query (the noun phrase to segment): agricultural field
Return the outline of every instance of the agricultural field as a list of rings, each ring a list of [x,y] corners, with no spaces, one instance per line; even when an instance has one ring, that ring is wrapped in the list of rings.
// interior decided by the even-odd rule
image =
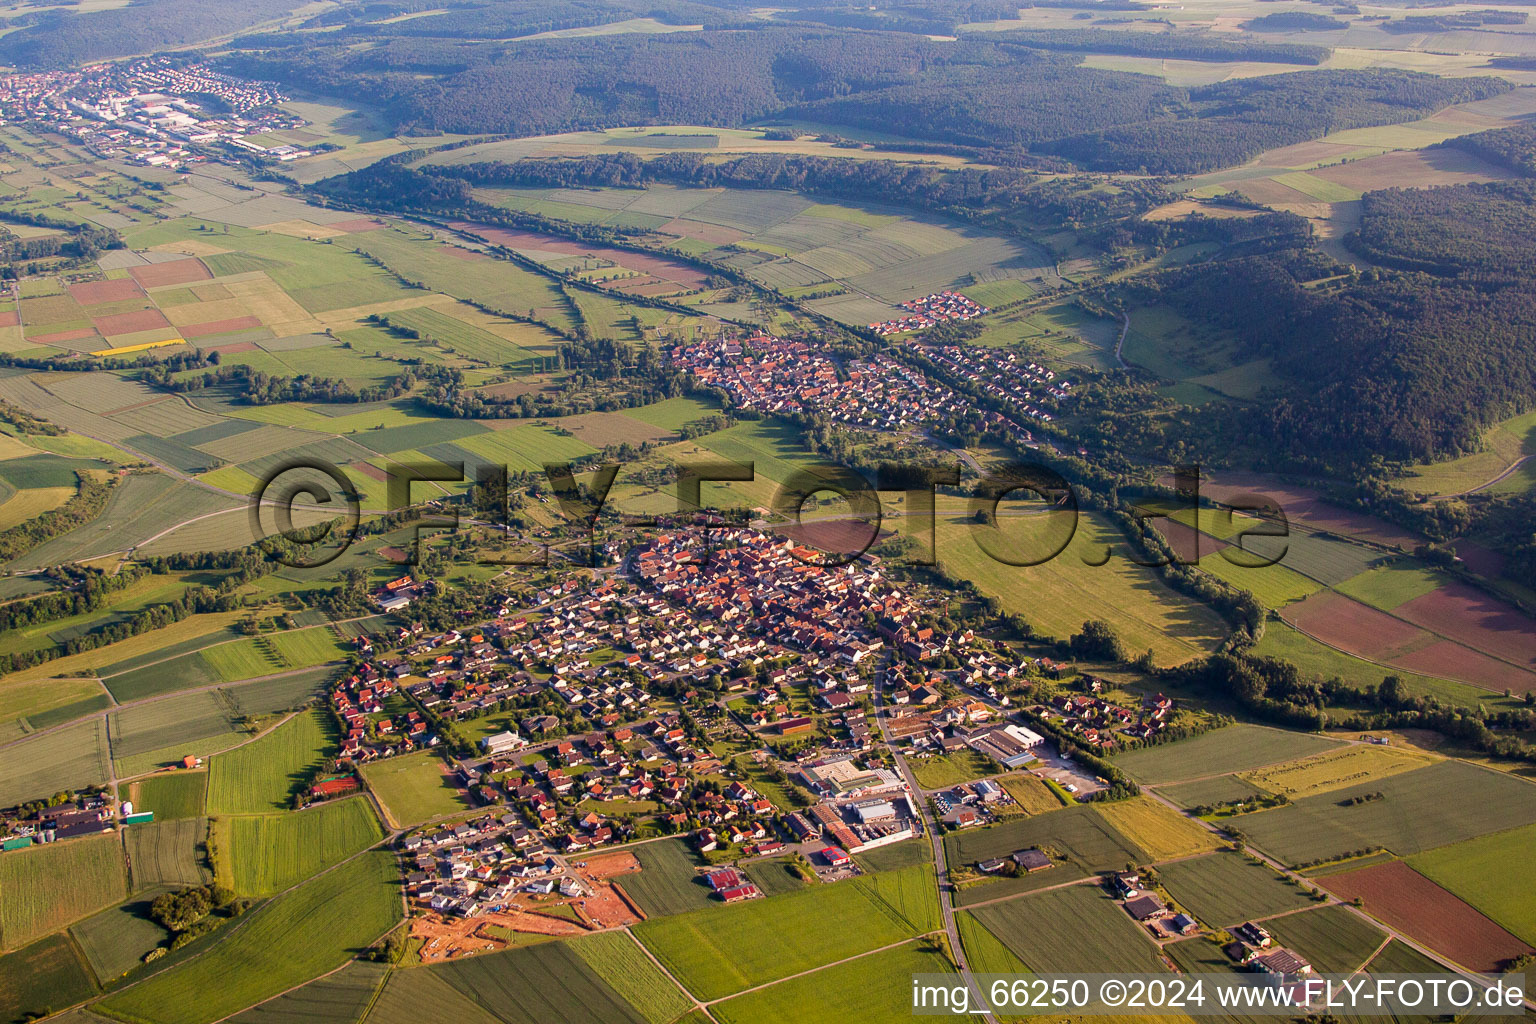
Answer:
[[[242,895],[261,896],[279,892],[364,849],[383,838],[383,833],[366,798],[353,798],[323,803],[305,810],[278,814],[244,815],[214,818],[212,835],[217,849],[216,867],[221,880]]]
[[[68,933],[78,944],[96,977],[104,983],[117,978],[139,966],[145,954],[164,943],[170,934],[151,917],[151,904],[155,896],[164,891],[158,889],[141,893],[128,901],[103,911],[72,926]]]
[[[641,864],[640,874],[626,876],[619,884],[649,917],[677,914],[717,905],[699,871],[700,863],[683,840],[667,839],[635,846],[632,851]]]
[[[1161,803],[1145,795],[1128,800],[1105,803],[1098,811],[1115,831],[1146,852],[1152,860],[1162,861],[1215,850],[1221,845],[1215,834],[1196,821],[1179,814]]]
[[[856,858],[866,871],[875,872],[893,871],[919,864],[928,864],[932,862],[929,844],[918,838],[860,852]]]
[[[1109,522],[1094,513],[1083,513],[1067,548],[1044,564],[1024,567],[1006,564],[988,555],[975,539],[975,530],[995,531],[993,542],[1003,550],[1038,559],[1061,545],[1060,527],[1019,517],[999,517],[999,527],[979,527],[970,516],[940,516],[935,527],[939,563],[951,575],[973,581],[983,595],[998,598],[1005,611],[1019,613],[1039,633],[1064,638],[1080,630],[1085,619],[1100,618],[1112,624],[1130,651],[1153,650],[1158,665],[1178,664],[1212,650],[1228,629],[1211,611],[1169,588],[1153,570],[1135,565],[1122,556],[1096,566],[1106,546],[1117,546],[1123,554],[1126,544]],[[913,529],[912,520],[897,521],[906,530]]]
[[[81,918],[122,900],[128,892],[121,837],[112,832],[8,853],[0,856],[0,891],[6,894],[0,905],[0,949],[15,949],[26,945]]]
[[[1185,783],[1158,787],[1158,794],[1186,809],[1252,799],[1265,796],[1259,789],[1236,775],[1222,775]]]
[[[1238,777],[1268,793],[1282,794],[1293,799],[1378,780],[1433,764],[1439,759],[1422,751],[1402,746],[1390,747],[1368,744],[1354,744],[1300,760],[1272,765],[1241,773]]]
[[[692,1001],[656,966],[632,937],[627,932],[606,932],[567,942],[569,949],[623,999],[641,1013],[649,1024],[668,1024],[692,1010]]]
[[[756,860],[744,866],[744,873],[767,896],[774,896],[796,891],[809,884],[798,874],[792,861],[786,858],[774,858],[767,860]]]
[[[975,750],[965,749],[954,753],[912,759],[911,768],[919,786],[930,791],[947,789],[964,782],[972,781],[997,774],[1003,767]]]
[[[638,938],[694,993],[703,998],[717,998],[925,932],[937,924],[931,868],[920,866],[766,899],[646,921],[633,929]],[[778,935],[778,942],[742,945],[741,935]],[[823,926],[828,920],[841,922],[835,930]]]
[[[1407,859],[1412,868],[1472,906],[1527,943],[1536,945],[1536,894],[1510,866],[1528,856],[1536,839],[1536,824],[1480,837],[1422,853]]]
[[[1158,786],[1236,772],[1302,757],[1338,746],[1340,742],[1319,736],[1259,726],[1237,725],[1207,732],[1187,740],[1130,751],[1112,758],[1118,766],[1142,784]]]
[[[258,739],[214,757],[210,763],[207,805],[211,814],[259,813],[290,808],[298,786],[322,766],[327,752],[335,747],[334,725],[322,711],[312,710],[298,714]]]
[[[439,970],[429,968],[416,970],[396,970],[391,973],[365,1020],[367,1024],[503,1024],[502,1020],[445,981]]]
[[[632,1007],[565,943],[546,943],[459,960],[431,969],[460,993],[508,1024],[542,1024],[547,1021],[583,1019],[614,1024],[648,1024],[648,1018]]]
[[[899,1020],[911,1014],[911,977],[915,974],[950,974],[955,968],[936,943],[920,940],[781,982],[710,1006],[710,1013],[723,1024],[760,1024],[769,1020],[786,1024],[840,1024],[847,1021]],[[976,1021],[979,1017],[946,1014],[946,1019]]]
[[[1123,869],[1126,864],[1147,862],[1147,853],[1115,830],[1097,810],[1089,805],[1079,805],[982,829],[950,834],[945,837],[947,860],[953,866],[973,866],[981,860],[1008,856],[1020,849],[1050,846],[1067,858],[1067,862],[1055,864],[1051,869],[1015,879],[995,879],[963,890],[956,902],[966,905],[1044,886],[1057,884],[1098,872]]]
[[[1536,792],[1526,781],[1459,761],[1445,761],[1384,779],[1302,799],[1290,805],[1243,816],[1241,826],[1252,844],[1291,865],[1325,860],[1373,846],[1383,847],[1403,857],[1489,833],[1536,823]],[[1383,797],[1348,806],[1352,797],[1371,797],[1378,792]]]
[[[109,778],[107,728],[103,719],[93,718],[60,729],[25,737],[0,749],[0,806],[8,806],[29,800],[48,797],[67,788],[79,788],[104,782]]]
[[[200,817],[204,812],[204,801],[208,778],[208,772],[178,771],[141,779],[131,784],[130,797],[137,811],[153,811],[157,821]]]
[[[369,789],[380,801],[393,827],[407,827],[429,819],[469,809],[473,803],[454,778],[446,772],[443,758],[426,751],[373,762],[362,767],[361,775]]]
[[[232,745],[244,730],[237,723],[238,715],[231,701],[218,691],[195,691],[169,695],[149,703],[128,705],[112,712],[108,719],[113,756],[122,774],[135,774],[123,769],[136,759],[178,745],[186,752],[195,752],[190,745],[197,741],[209,740],[227,746]]]
[[[211,879],[211,872],[202,848],[208,836],[208,822],[201,818],[183,818],[130,826],[123,831],[123,844],[127,855],[132,891],[137,892],[161,886],[183,887],[207,884]]]
[[[1310,910],[1273,919],[1265,925],[1279,943],[1300,953],[1308,959],[1319,973],[1352,973],[1362,967],[1387,939],[1387,935],[1347,908],[1335,905]]]
[[[351,962],[340,971],[269,1000],[231,1018],[232,1024],[355,1024],[369,1007],[388,973],[387,965],[365,960]]]
[[[1092,885],[1080,885],[987,905],[970,912],[1033,972],[1117,972],[1160,973],[1165,969],[1156,955],[1156,946],[1102,888]]]
[[[1312,901],[1301,889],[1280,877],[1274,870],[1236,853],[1219,853],[1164,865],[1158,869],[1162,884],[1176,901],[1194,916],[1212,928],[1226,928],[1250,919],[1268,917],[1308,906]]]
[[[17,1021],[89,999],[98,992],[89,970],[67,937],[61,934],[52,936],[15,952],[0,957],[0,1020]]]
[[[1506,961],[1536,950],[1461,900],[1400,861],[1329,876],[1318,881],[1326,889],[1343,900],[1361,899],[1366,913],[1464,967],[1490,973],[1498,971]]]
[[[56,679],[43,677],[30,679],[24,678],[0,679],[0,735],[5,735],[14,730],[17,736],[56,724],[51,719],[60,715],[66,716],[62,721],[106,707],[110,703],[97,680],[84,677]]]
[[[1061,798],[1038,777],[1027,773],[1003,776],[997,780],[1022,812],[1029,815],[1040,814],[1060,809],[1063,805]]]
[[[374,942],[400,919],[401,908],[394,855],[380,850],[323,875],[257,909],[200,957],[180,964],[133,987],[111,995],[101,1005],[105,1013],[134,1024],[209,1024],[338,967],[356,950]]]

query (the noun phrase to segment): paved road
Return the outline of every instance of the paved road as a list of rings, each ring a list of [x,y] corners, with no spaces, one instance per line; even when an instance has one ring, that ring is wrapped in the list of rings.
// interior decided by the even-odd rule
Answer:
[[[941,917],[955,963],[961,972],[970,972],[965,950],[956,923],[950,894],[954,888],[948,878],[947,859],[941,831],[932,815],[923,793],[904,756],[891,741],[887,729],[884,705],[884,679],[888,661],[881,666],[877,676],[875,690],[875,712],[882,739],[887,749],[891,753],[916,806],[930,841],[933,852]],[[987,1005],[977,983],[971,978],[968,982],[973,1004],[979,1006]],[[989,1024],[997,1024],[996,1017],[989,1012],[982,1015]]]

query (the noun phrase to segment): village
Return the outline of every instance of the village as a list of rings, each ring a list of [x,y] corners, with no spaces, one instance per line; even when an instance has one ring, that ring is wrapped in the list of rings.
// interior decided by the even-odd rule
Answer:
[[[740,341],[723,338],[676,345],[668,353],[670,360],[692,374],[702,385],[719,388],[739,407],[774,415],[818,415],[845,426],[887,432],[899,432],[939,427],[997,433],[1028,445],[1034,438],[1020,420],[1052,421],[1054,407],[1071,396],[1072,384],[1051,371],[1011,353],[956,346],[912,347],[914,354],[928,357],[940,368],[977,387],[1014,415],[978,406],[976,400],[884,352],[843,364],[810,343],[757,334]]]
[[[881,336],[924,330],[945,322],[961,322],[985,315],[992,311],[962,294],[947,290],[901,303],[901,307],[909,311],[909,315],[869,325],[869,329]]]
[[[1043,736],[1010,719],[1010,698],[999,690],[1053,666],[961,630],[944,634],[926,623],[925,601],[888,580],[877,558],[830,570],[787,539],[754,529],[718,526],[707,531],[664,532],[632,548],[620,573],[563,581],[538,591],[526,608],[494,600],[483,622],[432,635],[409,623],[382,637],[359,637],[360,668],[333,689],[330,702],[343,730],[343,763],[354,767],[459,740],[443,769],[483,812],[464,821],[426,827],[405,837],[408,894],[423,916],[424,956],[445,957],[495,947],[499,928],[557,934],[621,922],[637,912],[623,890],[626,845],[649,836],[683,835],[704,865],[699,878],[721,902],[735,902],[763,895],[738,868],[758,858],[796,856],[811,878],[827,882],[859,872],[854,856],[924,834],[926,810],[946,830],[986,823],[1011,798],[993,781],[928,792],[913,787],[871,728],[876,689],[884,696],[891,742],[917,758],[972,749],[999,773],[1030,768],[1049,745]],[[1096,786],[1089,772],[1075,770],[1085,794]],[[345,776],[318,784],[348,792]],[[378,599],[388,601],[405,587],[385,586]],[[931,667],[948,655],[959,668]]]
[[[274,84],[242,80],[197,63],[178,63],[166,58],[152,58],[111,66],[93,66],[81,70],[0,75],[0,118],[41,124],[81,143],[96,156],[171,169],[208,159],[248,158],[281,163],[311,155],[312,150],[284,143],[266,144],[253,138],[270,132],[301,129],[307,121],[278,107],[288,99]]]

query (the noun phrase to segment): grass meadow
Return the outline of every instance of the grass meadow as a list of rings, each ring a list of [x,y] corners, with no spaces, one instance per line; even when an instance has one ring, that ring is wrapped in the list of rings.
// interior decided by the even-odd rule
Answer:
[[[468,809],[474,805],[452,778],[444,773],[444,763],[441,757],[431,752],[420,752],[373,762],[363,767],[360,772],[368,787],[381,802],[393,826],[405,827],[433,818]]]
[[[213,835],[217,851],[216,864],[220,880],[242,895],[261,896],[279,892],[364,849],[383,838],[383,832],[366,798],[355,797],[279,814],[245,815],[214,818]]]
[[[931,930],[938,919],[931,868],[925,865],[824,886],[816,886],[777,897],[646,921],[633,930],[641,940],[696,996],[714,999]],[[775,942],[742,944],[742,935],[776,936]]]
[[[209,1024],[338,967],[351,955],[375,941],[401,918],[398,875],[394,855],[381,851],[369,854],[277,898],[230,925],[230,932],[200,955],[105,999],[103,1011],[130,1024]]]
[[[252,742],[215,756],[210,763],[207,806],[211,814],[259,813],[290,808],[295,792],[322,765],[327,751],[335,747],[334,727],[325,714],[317,710],[310,710],[297,715]]]

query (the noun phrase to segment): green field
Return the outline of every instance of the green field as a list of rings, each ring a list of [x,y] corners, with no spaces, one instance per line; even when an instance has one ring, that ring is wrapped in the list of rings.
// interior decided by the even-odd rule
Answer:
[[[667,839],[634,846],[631,850],[641,864],[641,873],[625,877],[618,883],[650,918],[686,912],[716,905],[699,871],[700,863],[682,839]]]
[[[1312,901],[1300,888],[1280,878],[1275,871],[1235,853],[1219,853],[1168,864],[1158,868],[1162,883],[1170,895],[1186,910],[1212,928],[1229,928],[1252,918],[1266,917],[1307,906]]]
[[[1036,972],[1125,972],[1158,973],[1166,970],[1156,956],[1156,946],[1118,905],[1097,885],[1080,885],[980,907],[971,913],[1026,965]]]
[[[766,860],[757,860],[744,865],[744,872],[766,896],[773,896],[796,891],[804,887],[807,883],[796,871],[791,860],[787,858],[775,858]]]
[[[0,854],[0,941],[0,949],[15,949],[26,945],[81,918],[123,900],[127,894],[122,842],[116,833],[108,833]]]
[[[675,432],[688,423],[718,412],[716,407],[699,399],[688,397],[678,397],[623,411],[625,416],[664,430]]]
[[[919,866],[827,886],[815,886],[777,897],[646,921],[634,928],[635,934],[688,989],[702,998],[718,998],[936,928],[938,914],[931,868]],[[775,942],[742,943],[742,936],[775,936]]]
[[[232,703],[217,690],[168,695],[148,703],[124,706],[108,716],[113,753],[120,775],[135,774],[130,770],[138,758],[175,746],[182,748],[184,753],[202,753],[193,744],[210,740],[217,750],[233,745],[244,730],[237,722],[239,715]]]
[[[1258,726],[1236,725],[1204,733],[1191,739],[1134,750],[1117,756],[1112,760],[1140,783],[1157,786],[1210,776],[1231,773],[1304,756],[1337,746],[1339,741],[1317,736]]]
[[[506,1024],[544,1024],[549,1021],[591,1021],[603,1024],[648,1024],[648,1018],[632,1007],[610,987],[565,943],[546,943],[469,958],[430,968],[457,990],[500,1018]]]
[[[457,780],[444,773],[444,761],[434,753],[423,752],[373,762],[361,768],[361,774],[371,792],[380,800],[392,824],[397,827],[406,827],[436,817],[472,808],[474,802],[457,786]]]
[[[389,969],[386,965],[362,959],[349,964],[340,971],[310,983],[230,1018],[231,1024],[353,1024],[361,1019],[384,980]]]
[[[268,895],[288,888],[379,841],[384,836],[367,799],[359,797],[324,803],[305,810],[261,815],[214,818],[213,836],[219,852],[216,863],[221,881],[243,895]]]
[[[1255,798],[1265,795],[1257,787],[1235,775],[1223,775],[1170,786],[1159,786],[1159,794],[1186,809]]]
[[[256,813],[291,808],[296,789],[323,765],[327,751],[335,748],[334,725],[325,713],[312,709],[297,715],[260,738],[235,749],[215,756],[210,763],[207,803],[210,814]]]
[[[0,958],[0,1020],[19,1021],[31,1014],[44,1014],[86,1000],[97,992],[86,966],[67,937],[56,935]]]
[[[104,983],[116,978],[139,966],[144,955],[167,940],[169,933],[151,917],[151,902],[164,889],[142,893],[129,901],[99,913],[72,926],[69,932],[79,945],[96,976]]]
[[[569,947],[599,978],[642,1014],[648,1024],[667,1024],[690,1011],[694,1004],[651,960],[631,936],[624,932],[610,931],[571,941]]]
[[[1347,907],[1334,905],[1272,919],[1265,925],[1277,942],[1302,953],[1319,973],[1350,973],[1360,969],[1388,936]]]
[[[39,798],[46,798],[65,789],[104,783],[109,778],[108,763],[107,729],[102,719],[92,719],[56,731],[25,738],[0,749],[0,806],[8,806]]]
[[[1448,578],[1432,569],[1408,563],[1398,563],[1376,568],[1338,584],[1334,589],[1367,604],[1385,611],[1390,611],[1409,601],[1429,593],[1448,582]]]
[[[102,1005],[105,1012],[133,1024],[210,1024],[339,966],[357,949],[369,945],[400,919],[401,907],[395,856],[381,851],[367,855],[315,879],[250,913],[247,918],[230,926],[230,933],[199,956],[107,998]]]
[[[1280,608],[1322,589],[1321,584],[1279,564],[1253,568],[1231,563],[1218,553],[1201,558],[1198,568],[1237,588],[1249,591],[1267,608]]]
[[[499,1018],[445,981],[441,973],[436,969],[393,970],[366,1019],[366,1024],[504,1024]]]
[[[723,1024],[844,1024],[851,1021],[899,1021],[911,1017],[911,977],[915,974],[953,973],[953,964],[930,943],[918,942],[866,956],[797,978],[792,979],[710,1006],[710,1012]],[[947,1014],[944,1019],[974,1021],[979,1017]]]
[[[171,819],[199,817],[203,814],[208,772],[179,770],[172,773],[161,774],[142,779],[132,784],[131,796],[137,812],[154,812],[157,822]]]
[[[1536,790],[1526,781],[1459,761],[1447,761],[1394,776],[1302,799],[1288,806],[1243,816],[1241,826],[1253,844],[1290,865],[1326,859],[1371,846],[1382,846],[1404,857],[1492,832],[1536,823]],[[1351,797],[1381,792],[1385,798],[1350,806],[1341,805]]]
[[[973,581],[983,595],[997,598],[1005,611],[1019,614],[1038,632],[1063,639],[1080,630],[1084,620],[1096,618],[1110,621],[1130,651],[1153,650],[1157,665],[1177,664],[1215,648],[1228,629],[1210,610],[1168,587],[1153,569],[1134,564],[1125,557],[1126,541],[1104,517],[1086,512],[1078,517],[1076,530],[1064,551],[1040,565],[1008,565],[983,549],[977,535],[985,530],[986,543],[1015,560],[1040,560],[1058,548],[1066,536],[1060,516],[999,517],[997,526],[979,526],[971,516],[939,516],[935,530],[938,560],[951,575]],[[1100,566],[1086,561],[1101,559],[1107,546],[1113,546],[1121,553]],[[894,523],[905,533],[917,528],[905,518]],[[917,540],[926,546],[926,535]]]
[[[1008,856],[1020,849],[1051,846],[1069,860],[1042,871],[1016,879],[1001,879],[963,890],[958,901],[961,905],[1065,881],[1091,873],[1123,869],[1127,863],[1142,863],[1148,859],[1146,852],[1121,835],[1090,805],[1080,805],[980,829],[952,833],[944,838],[950,866],[973,866],[979,861]]]
[[[124,830],[123,840],[128,859],[131,884],[134,892],[161,886],[183,887],[205,884],[212,879],[202,847],[207,835],[208,821],[200,818],[183,818],[130,826]]]
[[[951,754],[945,754],[924,758],[915,758],[910,761],[910,766],[919,786],[926,790],[937,790],[950,788],[961,783],[995,775],[1006,769],[988,757],[973,750],[965,749]]]
[[[895,871],[915,865],[932,863],[932,856],[930,844],[922,838],[916,838],[886,846],[860,852],[855,859],[868,872]]]
[[[1410,858],[1411,866],[1477,909],[1527,943],[1536,945],[1536,892],[1517,871],[1510,871],[1510,866],[1522,862],[1536,846],[1536,824],[1484,836],[1429,851]]]

